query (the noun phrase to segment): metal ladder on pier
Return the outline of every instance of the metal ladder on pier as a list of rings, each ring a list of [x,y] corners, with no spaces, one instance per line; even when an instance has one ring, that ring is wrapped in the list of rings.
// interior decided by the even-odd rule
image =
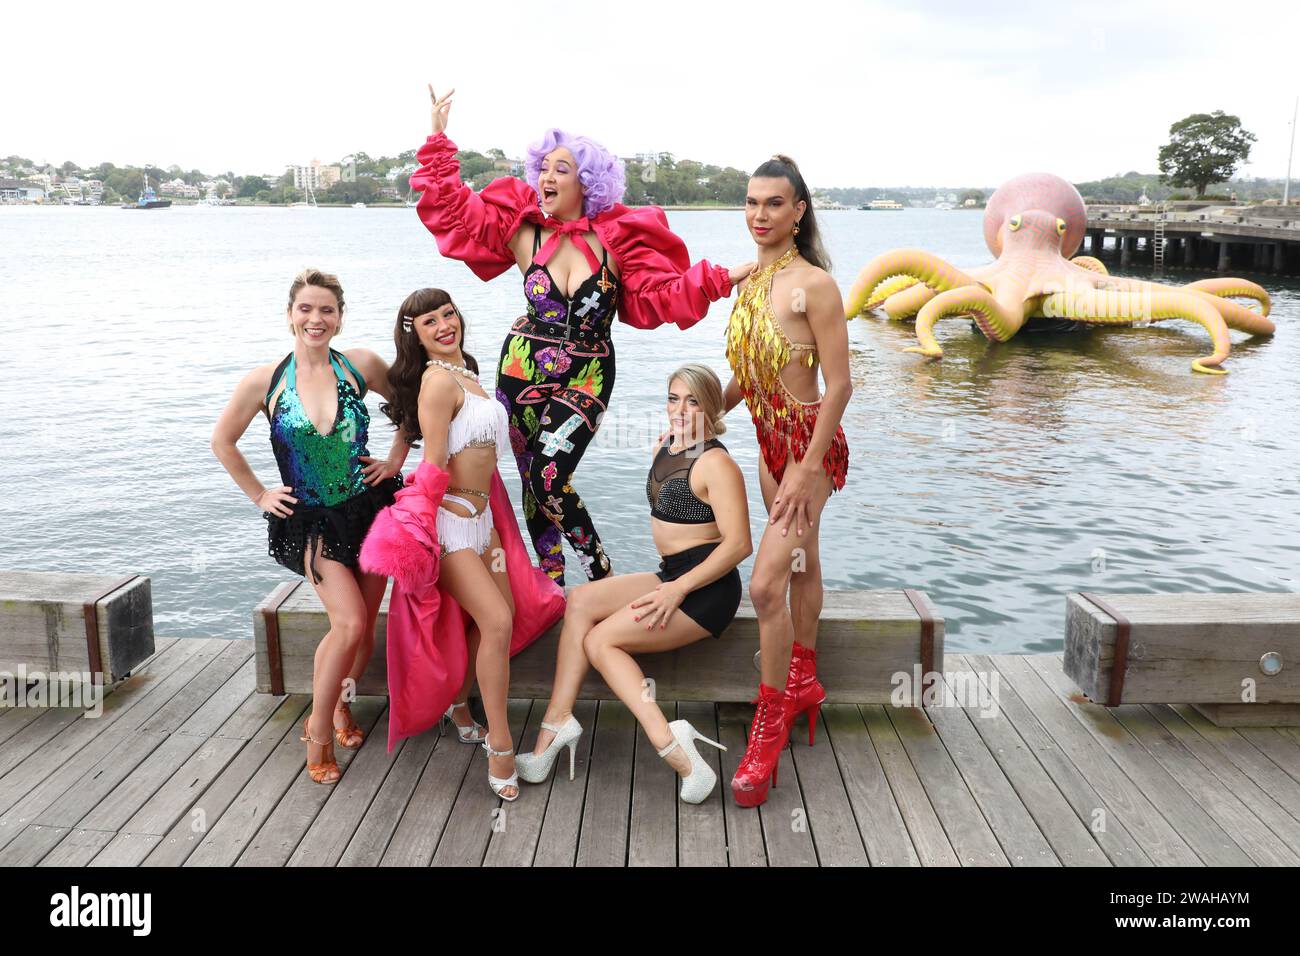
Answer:
[[[1158,276],[1163,275],[1166,243],[1165,229],[1168,207],[1167,203],[1160,203],[1157,207],[1153,230],[1152,248],[1153,260],[1153,273]]]

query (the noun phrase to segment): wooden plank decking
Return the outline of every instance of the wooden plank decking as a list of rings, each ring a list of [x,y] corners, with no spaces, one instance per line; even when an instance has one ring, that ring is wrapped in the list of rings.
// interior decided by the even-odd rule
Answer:
[[[0,710],[0,865],[147,866],[413,865],[850,866],[873,865],[1023,866],[1300,865],[1300,729],[1217,728],[1189,706],[1128,705],[1109,710],[1082,700],[1062,673],[1060,656],[947,656],[946,671],[974,670],[999,689],[999,715],[982,717],[976,708],[827,705],[814,749],[800,720],[769,801],[756,811],[735,807],[726,785],[744,747],[749,708],[694,702],[662,704],[731,748],[725,754],[702,748],[722,777],[707,803],[690,807],[676,800],[674,777],[620,703],[581,701],[576,712],[584,728],[574,782],[563,772],[504,806],[488,790],[482,750],[430,732],[386,754],[386,699],[361,697],[353,712],[370,736],[359,752],[338,751],[345,775],[335,787],[316,786],[303,773],[304,749],[298,738],[307,697],[255,694],[251,641],[161,640],[156,654],[106,699],[102,717],[83,720],[75,710]],[[517,700],[510,711],[516,741],[531,745],[545,701]]]

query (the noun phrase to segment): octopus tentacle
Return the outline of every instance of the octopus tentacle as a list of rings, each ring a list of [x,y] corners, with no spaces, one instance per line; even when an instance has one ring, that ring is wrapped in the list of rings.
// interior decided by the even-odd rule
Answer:
[[[900,249],[879,256],[864,267],[851,288],[846,301],[845,317],[849,319],[879,306],[886,297],[899,291],[898,287],[885,281],[900,276],[911,276],[934,290],[942,291],[975,284],[975,280],[940,257],[918,249]],[[887,295],[880,294],[882,283],[886,283]]]
[[[909,275],[897,275],[880,283],[874,291],[873,298],[877,301],[888,298],[907,289],[923,284],[916,277]]]
[[[1183,286],[1176,286],[1135,279],[1111,278],[1104,283],[1105,288],[1112,291],[1128,291],[1141,294],[1185,293],[1194,295],[1209,301],[1223,317],[1229,327],[1255,335],[1272,335],[1276,330],[1275,324],[1267,316],[1269,307],[1265,306],[1263,313],[1255,311],[1222,295],[1239,295],[1269,302],[1268,292],[1247,280],[1228,278],[1203,280]],[[1203,283],[1214,283],[1207,288]],[[1215,289],[1221,290],[1221,294],[1216,294]]]
[[[1269,316],[1271,308],[1271,301],[1268,292],[1255,283],[1244,279],[1228,277],[1216,277],[1196,281],[1181,287],[1184,289],[1201,291],[1222,298],[1248,298],[1260,303],[1262,316]]]
[[[1130,324],[1135,322],[1171,319],[1184,319],[1201,325],[1210,336],[1214,347],[1213,354],[1192,361],[1193,370],[1211,374],[1226,374],[1226,370],[1217,368],[1228,356],[1231,348],[1227,324],[1213,303],[1200,294],[1178,290],[1169,291],[1154,288],[1140,292],[1093,289],[1050,294],[1042,302],[1043,314],[1052,317],[1070,318],[1092,324]]]
[[[891,319],[900,320],[914,317],[938,292],[921,283],[914,282],[907,288],[903,289],[888,297],[881,307]]]
[[[1100,260],[1092,256],[1082,255],[1077,256],[1070,260],[1073,264],[1093,272],[1103,275],[1109,275],[1108,269]]]
[[[916,320],[917,346],[909,347],[903,351],[919,353],[931,358],[941,358],[943,353],[933,334],[933,326],[940,318],[971,315],[987,337],[995,341],[1005,342],[1013,336],[1023,323],[1024,314],[1014,315],[1002,306],[988,290],[981,286],[969,286],[940,292],[923,307]]]
[[[1247,332],[1253,335],[1271,335],[1277,330],[1274,322],[1260,313],[1230,299],[1224,298],[1199,290],[1191,290],[1193,294],[1206,298],[1220,312],[1229,328]]]

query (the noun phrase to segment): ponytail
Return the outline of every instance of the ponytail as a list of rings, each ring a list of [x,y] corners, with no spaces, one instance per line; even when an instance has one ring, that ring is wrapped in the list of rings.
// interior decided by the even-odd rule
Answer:
[[[815,217],[811,193],[794,160],[784,154],[775,154],[753,171],[752,177],[783,178],[790,182],[794,192],[795,202],[801,201],[806,204],[806,209],[798,223],[798,233],[794,238],[794,242],[801,256],[811,264],[829,273],[831,269],[831,262],[822,244],[820,233]]]

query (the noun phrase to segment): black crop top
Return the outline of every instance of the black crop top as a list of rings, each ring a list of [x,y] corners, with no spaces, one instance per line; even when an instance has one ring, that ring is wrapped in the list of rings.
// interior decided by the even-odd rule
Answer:
[[[702,453],[713,448],[721,448],[725,451],[725,446],[717,438],[705,440],[701,449],[699,443],[674,453],[668,451],[671,441],[669,437],[660,448],[653,462],[647,478],[646,492],[651,508],[651,516],[670,523],[687,524],[705,524],[716,520],[712,508],[691,491],[689,480],[691,470]]]

